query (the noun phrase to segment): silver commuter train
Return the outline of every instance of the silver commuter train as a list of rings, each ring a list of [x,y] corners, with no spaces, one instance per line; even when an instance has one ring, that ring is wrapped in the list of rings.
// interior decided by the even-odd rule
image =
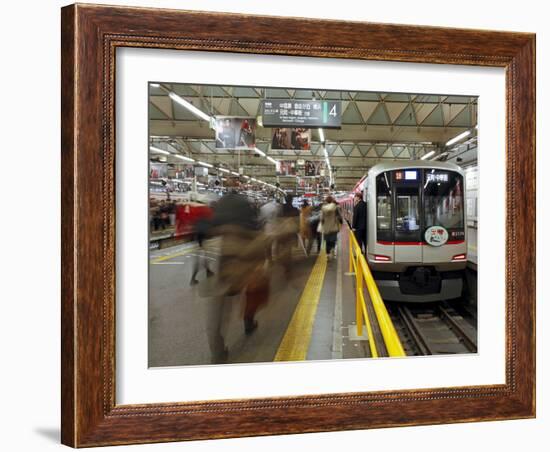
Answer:
[[[408,302],[430,302],[456,298],[462,295],[464,283],[464,270],[467,264],[467,238],[465,232],[466,224],[464,200],[464,174],[461,168],[454,163],[417,161],[382,163],[372,167],[365,178],[356,187],[355,192],[361,192],[367,204],[367,260],[382,296],[386,300]]]

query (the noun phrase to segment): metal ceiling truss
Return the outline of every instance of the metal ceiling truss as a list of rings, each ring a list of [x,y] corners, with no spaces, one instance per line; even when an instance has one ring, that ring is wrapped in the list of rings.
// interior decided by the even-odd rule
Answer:
[[[162,88],[150,87],[149,117],[152,135],[159,132],[167,135],[152,137],[151,144],[172,154],[180,154],[212,164],[223,164],[237,171],[237,166],[245,168],[246,174],[259,177],[268,182],[280,181],[283,186],[295,186],[295,177],[275,176],[272,163],[252,150],[217,149],[211,135],[208,123],[198,118],[168,97],[166,90],[174,92],[212,116],[247,116],[256,117],[261,114],[261,99],[266,98],[336,100],[342,100],[342,124],[346,130],[345,134],[338,130],[326,130],[327,141],[325,145],[332,166],[335,183],[340,188],[351,188],[371,166],[382,161],[411,160],[418,159],[434,150],[436,158],[448,160],[456,157],[474,146],[470,140],[455,146],[451,149],[444,149],[445,136],[454,137],[462,130],[472,129],[477,123],[477,97],[460,96],[416,95],[397,93],[385,93],[250,87],[164,84]],[[308,151],[271,149],[271,130],[260,128],[256,134],[256,146],[270,157],[280,160],[324,160],[324,152],[321,143],[313,141]],[[186,163],[173,157],[159,155],[156,159],[166,159],[169,163],[180,164]],[[443,131],[444,135],[432,134],[435,129]]]
[[[411,143],[395,144],[359,143],[346,142],[342,143],[329,143],[327,147],[333,170],[335,184],[342,188],[351,188],[368,170],[372,166],[383,161],[410,160],[414,154],[420,156],[439,148],[434,145]],[[180,138],[158,138],[151,140],[151,145],[158,148],[174,154],[178,154],[216,165],[223,165],[237,171],[239,166],[245,168],[245,174],[258,177],[271,183],[278,180],[285,185],[296,183],[287,179],[295,179],[295,176],[275,176],[273,169],[273,165],[263,157],[251,150],[216,150],[214,140],[186,139]],[[269,142],[257,144],[266,154],[280,160],[325,160],[321,145],[317,143],[312,144],[312,151],[289,151],[285,154],[281,151],[269,151]],[[181,165],[187,164],[174,157],[166,162]],[[168,157],[164,155],[155,156],[153,153],[153,158]],[[359,156],[351,155],[355,151],[359,152]],[[374,150],[375,154],[369,156],[369,152]]]
[[[342,157],[346,159],[362,159],[370,157],[375,157],[393,160],[400,159],[417,159],[432,151],[441,149],[437,145],[425,143],[383,143],[347,142],[330,142],[325,144],[329,157]],[[179,137],[167,138],[152,138],[151,143],[155,146],[161,143],[175,143],[181,148],[188,146],[193,153],[208,155],[245,155],[254,152],[250,150],[222,149],[215,147],[215,140]],[[255,146],[271,157],[282,160],[305,159],[318,156],[325,156],[320,142],[312,142],[309,150],[276,150],[270,149],[270,142],[264,141],[257,141]]]
[[[341,100],[343,108],[342,123],[350,125],[382,125],[396,127],[473,127],[477,122],[477,97],[461,96],[418,95],[391,93],[347,92],[274,88],[224,87],[187,85],[165,85],[168,88],[211,115],[232,116],[258,116],[261,112],[261,100],[265,97],[273,98],[300,99]],[[150,104],[154,107],[149,111],[151,121],[161,120],[201,122],[196,118],[180,109],[172,108],[172,116],[168,115],[166,110],[160,107],[161,99],[168,97],[166,92],[159,88],[151,88]],[[211,96],[207,90],[212,90]]]

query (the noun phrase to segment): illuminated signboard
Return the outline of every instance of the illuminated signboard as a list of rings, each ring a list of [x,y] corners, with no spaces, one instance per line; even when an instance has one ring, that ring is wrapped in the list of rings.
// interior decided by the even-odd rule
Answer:
[[[448,173],[427,173],[426,176],[426,180],[429,182],[448,182],[449,178],[449,177]]]
[[[341,101],[309,100],[281,99],[267,99],[262,101],[262,122],[264,127],[292,127],[319,128],[341,128],[341,120],[342,110]]]
[[[405,170],[405,180],[417,180],[417,171],[411,171],[407,170],[406,172]]]

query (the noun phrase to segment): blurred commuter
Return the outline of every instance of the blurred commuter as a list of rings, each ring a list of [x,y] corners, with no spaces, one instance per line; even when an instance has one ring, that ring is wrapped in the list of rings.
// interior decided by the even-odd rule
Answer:
[[[192,202],[185,202],[185,203],[177,205],[175,213],[175,235],[178,236],[186,235],[192,233],[193,221]]]
[[[315,206],[312,210],[308,221],[310,230],[311,239],[308,245],[308,255],[311,251],[314,239],[316,241],[317,247],[317,253],[320,253],[321,249],[322,237],[320,230],[320,224],[321,206]]]
[[[266,203],[260,208],[259,215],[259,223],[265,235],[265,252],[266,258],[269,262],[273,262],[273,257],[276,252],[276,243],[277,221],[281,213],[281,205],[275,200]]]
[[[150,198],[149,203],[149,212],[150,230],[151,232],[156,231],[158,230],[159,224],[158,225],[157,211],[156,200],[155,202],[154,198]]]
[[[300,210],[300,236],[302,241],[304,245],[307,249],[307,254],[309,254],[311,250],[312,246],[312,242],[313,238],[311,233],[310,220],[312,208],[306,200],[302,201],[302,206]]]
[[[169,204],[168,211],[168,220],[169,226],[174,227],[175,225],[176,215],[176,203],[173,199]]]
[[[197,242],[199,248],[194,256],[190,285],[198,284],[197,275],[201,267],[203,266],[206,272],[206,276],[209,277],[215,273],[209,268],[208,261],[203,245],[204,241],[208,238],[209,231],[212,223],[212,209],[206,205],[198,205],[191,208],[191,217],[190,221],[193,234],[193,241]]]
[[[365,255],[366,252],[366,245],[367,223],[367,207],[364,201],[361,193],[356,193],[354,199],[354,203],[352,225],[352,229],[360,247],[360,248]]]
[[[167,229],[166,228],[169,224],[169,205],[163,200],[162,199],[160,205],[159,209],[160,225],[162,229],[163,230]]]
[[[212,233],[221,237],[219,272],[219,281],[221,285],[221,295],[217,300],[217,304],[210,320],[210,331],[209,340],[214,362],[223,362],[227,359],[228,351],[222,334],[222,330],[224,305],[228,297],[244,294],[245,302],[243,315],[244,333],[249,336],[258,326],[255,316],[258,309],[268,301],[269,293],[269,278],[265,269],[265,239],[258,227],[258,222],[253,208],[245,196],[233,192],[222,197],[215,207],[212,223]]]
[[[285,204],[282,206],[281,217],[278,224],[277,233],[277,243],[279,255],[287,277],[291,277],[292,261],[292,250],[298,238],[299,226],[299,217],[300,213],[293,205],[294,196],[291,194],[287,194],[285,198]]]
[[[342,218],[337,204],[334,198],[329,195],[325,200],[325,202],[321,209],[321,215],[320,220],[322,233],[323,233],[326,245],[326,251],[327,257],[329,260],[333,251],[336,256],[336,249],[335,249],[337,238],[342,222]]]

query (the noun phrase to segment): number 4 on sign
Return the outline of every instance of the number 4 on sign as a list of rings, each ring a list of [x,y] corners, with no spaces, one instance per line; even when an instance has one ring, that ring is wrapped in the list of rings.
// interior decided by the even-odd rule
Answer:
[[[337,116],[336,107],[336,103],[331,109],[329,113],[329,115],[336,117]]]

